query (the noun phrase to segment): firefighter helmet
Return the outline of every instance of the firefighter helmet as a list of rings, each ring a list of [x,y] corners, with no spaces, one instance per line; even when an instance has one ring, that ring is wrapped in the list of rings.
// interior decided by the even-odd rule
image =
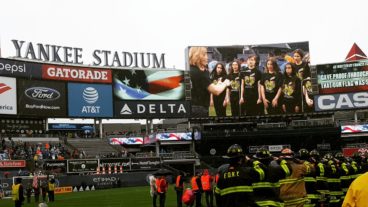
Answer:
[[[237,158],[243,156],[244,156],[243,150],[241,146],[237,144],[233,144],[235,145],[232,145],[228,148],[226,156],[223,157],[225,158]]]
[[[345,161],[346,160],[344,156],[341,152],[337,152],[335,155],[335,158],[340,161]]]
[[[299,158],[304,160],[309,158],[310,155],[308,150],[303,148],[304,149],[300,149],[298,152],[298,154]]]
[[[310,151],[310,156],[316,158],[317,158],[321,155],[319,153],[316,149],[312,149],[314,150]]]
[[[281,152],[281,157],[284,158],[292,158],[294,157],[294,153],[291,149],[287,148],[284,148]]]
[[[328,153],[324,155],[324,159],[329,160],[331,160],[335,157],[330,153]]]
[[[261,148],[259,149],[258,149],[256,153],[253,157],[256,159],[268,159],[272,157],[271,153],[270,152],[270,151],[265,148]]]

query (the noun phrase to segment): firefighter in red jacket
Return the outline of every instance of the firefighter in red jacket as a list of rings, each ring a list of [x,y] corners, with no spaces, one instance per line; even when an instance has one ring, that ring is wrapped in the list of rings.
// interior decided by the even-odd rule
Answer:
[[[177,197],[177,207],[182,207],[182,200],[184,185],[184,174],[183,172],[179,172],[181,173],[176,177],[175,188],[176,193]]]
[[[207,207],[213,207],[213,185],[212,187],[213,178],[209,173],[208,169],[204,169],[203,174],[201,177],[201,181],[203,189],[203,190],[205,194],[206,203]]]
[[[158,193],[160,203],[160,207],[165,207],[166,192],[167,192],[168,187],[168,183],[165,176],[162,176],[156,179],[156,183],[157,195]]]

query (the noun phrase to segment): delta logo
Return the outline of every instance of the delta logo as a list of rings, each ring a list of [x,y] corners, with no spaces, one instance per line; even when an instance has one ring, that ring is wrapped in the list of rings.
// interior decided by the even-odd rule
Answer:
[[[3,83],[0,83],[0,94],[2,94],[6,92],[7,91],[11,90],[12,88],[7,85]]]

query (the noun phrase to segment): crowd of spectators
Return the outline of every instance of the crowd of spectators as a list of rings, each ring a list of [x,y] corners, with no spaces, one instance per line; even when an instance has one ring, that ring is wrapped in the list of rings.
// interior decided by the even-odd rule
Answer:
[[[34,161],[46,159],[61,160],[66,159],[71,157],[71,153],[60,143],[36,143],[19,141],[15,141],[10,137],[7,138],[1,137],[0,156],[0,160],[8,160],[6,159],[15,160],[36,160]]]

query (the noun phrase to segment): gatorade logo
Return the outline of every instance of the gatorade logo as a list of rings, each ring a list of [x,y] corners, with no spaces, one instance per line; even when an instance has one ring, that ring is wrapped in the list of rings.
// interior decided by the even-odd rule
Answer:
[[[0,83],[0,94],[2,94],[9,90],[13,89],[7,85],[3,83]]]

